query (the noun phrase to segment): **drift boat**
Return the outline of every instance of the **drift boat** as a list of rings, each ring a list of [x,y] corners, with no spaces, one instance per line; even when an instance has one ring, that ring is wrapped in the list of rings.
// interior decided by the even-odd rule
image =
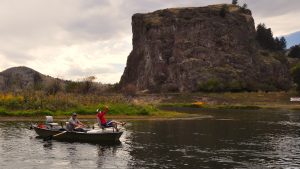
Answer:
[[[32,127],[38,135],[41,138],[46,139],[50,138],[55,140],[77,142],[90,142],[97,143],[114,142],[118,142],[120,137],[124,133],[121,130],[117,131],[112,128],[108,128],[100,129],[102,128],[96,129],[85,129],[84,132],[74,131],[68,131],[57,123],[45,123],[47,124],[32,125]]]

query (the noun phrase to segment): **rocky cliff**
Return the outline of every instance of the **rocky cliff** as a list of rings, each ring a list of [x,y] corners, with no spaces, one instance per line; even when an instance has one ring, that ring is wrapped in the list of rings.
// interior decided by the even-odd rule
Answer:
[[[288,71],[288,65],[286,59],[279,54],[261,50],[255,39],[255,25],[250,10],[246,10],[234,5],[229,5],[225,15],[221,16],[222,5],[212,5],[214,6],[187,8],[180,8],[159,10],[152,13],[142,14],[135,14],[132,18],[133,44],[133,49],[128,57],[127,64],[119,84],[123,87],[129,84],[135,85],[139,90],[162,91],[215,91],[266,90],[284,90],[289,88],[290,84],[290,79]]]

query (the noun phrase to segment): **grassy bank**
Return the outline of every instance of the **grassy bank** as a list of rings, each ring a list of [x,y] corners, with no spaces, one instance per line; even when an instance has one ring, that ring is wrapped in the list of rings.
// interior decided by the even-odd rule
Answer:
[[[222,93],[202,93],[186,94],[169,96],[164,98],[161,102],[161,106],[182,107],[197,107],[197,102],[198,104],[200,102],[204,103],[198,106],[199,107],[211,109],[243,109],[247,110],[247,109],[251,110],[260,109],[282,109],[295,110],[300,109],[300,102],[291,102],[290,99],[292,97],[296,97],[300,96],[297,92],[293,91],[287,92],[246,92],[232,93],[228,92]]]
[[[80,115],[85,115],[85,117],[90,117],[87,115],[95,116],[97,109],[102,109],[103,106],[106,105],[110,107],[109,115],[117,117],[123,116],[140,117],[148,117],[152,116],[157,117],[181,117],[185,114],[175,112],[167,111],[163,111],[159,110],[155,104],[149,103],[135,103],[131,100],[124,97],[118,94],[101,96],[89,94],[90,95],[79,95],[71,94],[59,93],[55,95],[47,95],[43,93],[35,92],[31,92],[29,93],[4,93],[0,94],[0,116],[8,116],[37,117],[49,115],[61,117],[65,117],[70,116],[74,111]]]
[[[174,108],[178,107],[189,108],[197,108],[205,110],[212,110],[216,109],[220,110],[241,109],[245,110],[272,109],[279,109],[300,110],[300,106],[299,102],[290,102],[290,97],[295,97],[299,95],[296,92],[293,91],[289,92],[254,92],[232,93],[204,93],[182,94],[149,94],[139,95],[132,99],[126,98],[119,94],[109,95],[80,95],[61,93],[54,95],[47,95],[39,92],[17,93],[4,93],[0,94],[0,116],[16,116],[31,117],[48,115],[65,117],[71,115],[72,111],[82,115],[90,115],[94,117],[96,113],[96,109],[101,109],[104,105],[108,105],[110,109],[109,115],[115,116],[148,117],[183,117],[188,115],[174,111],[166,111],[165,107],[169,107]]]

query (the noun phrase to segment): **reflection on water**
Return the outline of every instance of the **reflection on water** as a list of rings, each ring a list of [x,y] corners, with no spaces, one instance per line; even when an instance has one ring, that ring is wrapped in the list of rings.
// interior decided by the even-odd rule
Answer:
[[[192,120],[148,121],[132,121],[123,135],[119,144],[110,145],[60,142],[53,140],[49,141],[45,141],[35,138],[36,135],[33,130],[28,129],[30,123],[24,123],[0,122],[0,160],[1,168],[118,168],[291,168],[300,166],[300,114],[296,112],[239,112],[229,112],[219,113],[210,113],[212,118]]]

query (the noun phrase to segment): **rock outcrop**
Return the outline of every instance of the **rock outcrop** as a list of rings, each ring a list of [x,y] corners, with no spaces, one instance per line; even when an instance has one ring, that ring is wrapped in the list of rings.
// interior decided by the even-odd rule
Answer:
[[[127,64],[120,81],[121,88],[131,84],[136,86],[138,90],[163,91],[207,91],[274,90],[285,90],[289,88],[290,84],[290,78],[286,59],[279,54],[261,50],[255,39],[256,32],[255,27],[254,20],[251,15],[251,10],[243,9],[235,5],[228,5],[228,10],[224,17],[220,13],[222,5],[213,5],[208,7],[179,8],[159,10],[152,13],[142,14],[135,14],[132,18],[133,42],[133,49],[128,57]]]

